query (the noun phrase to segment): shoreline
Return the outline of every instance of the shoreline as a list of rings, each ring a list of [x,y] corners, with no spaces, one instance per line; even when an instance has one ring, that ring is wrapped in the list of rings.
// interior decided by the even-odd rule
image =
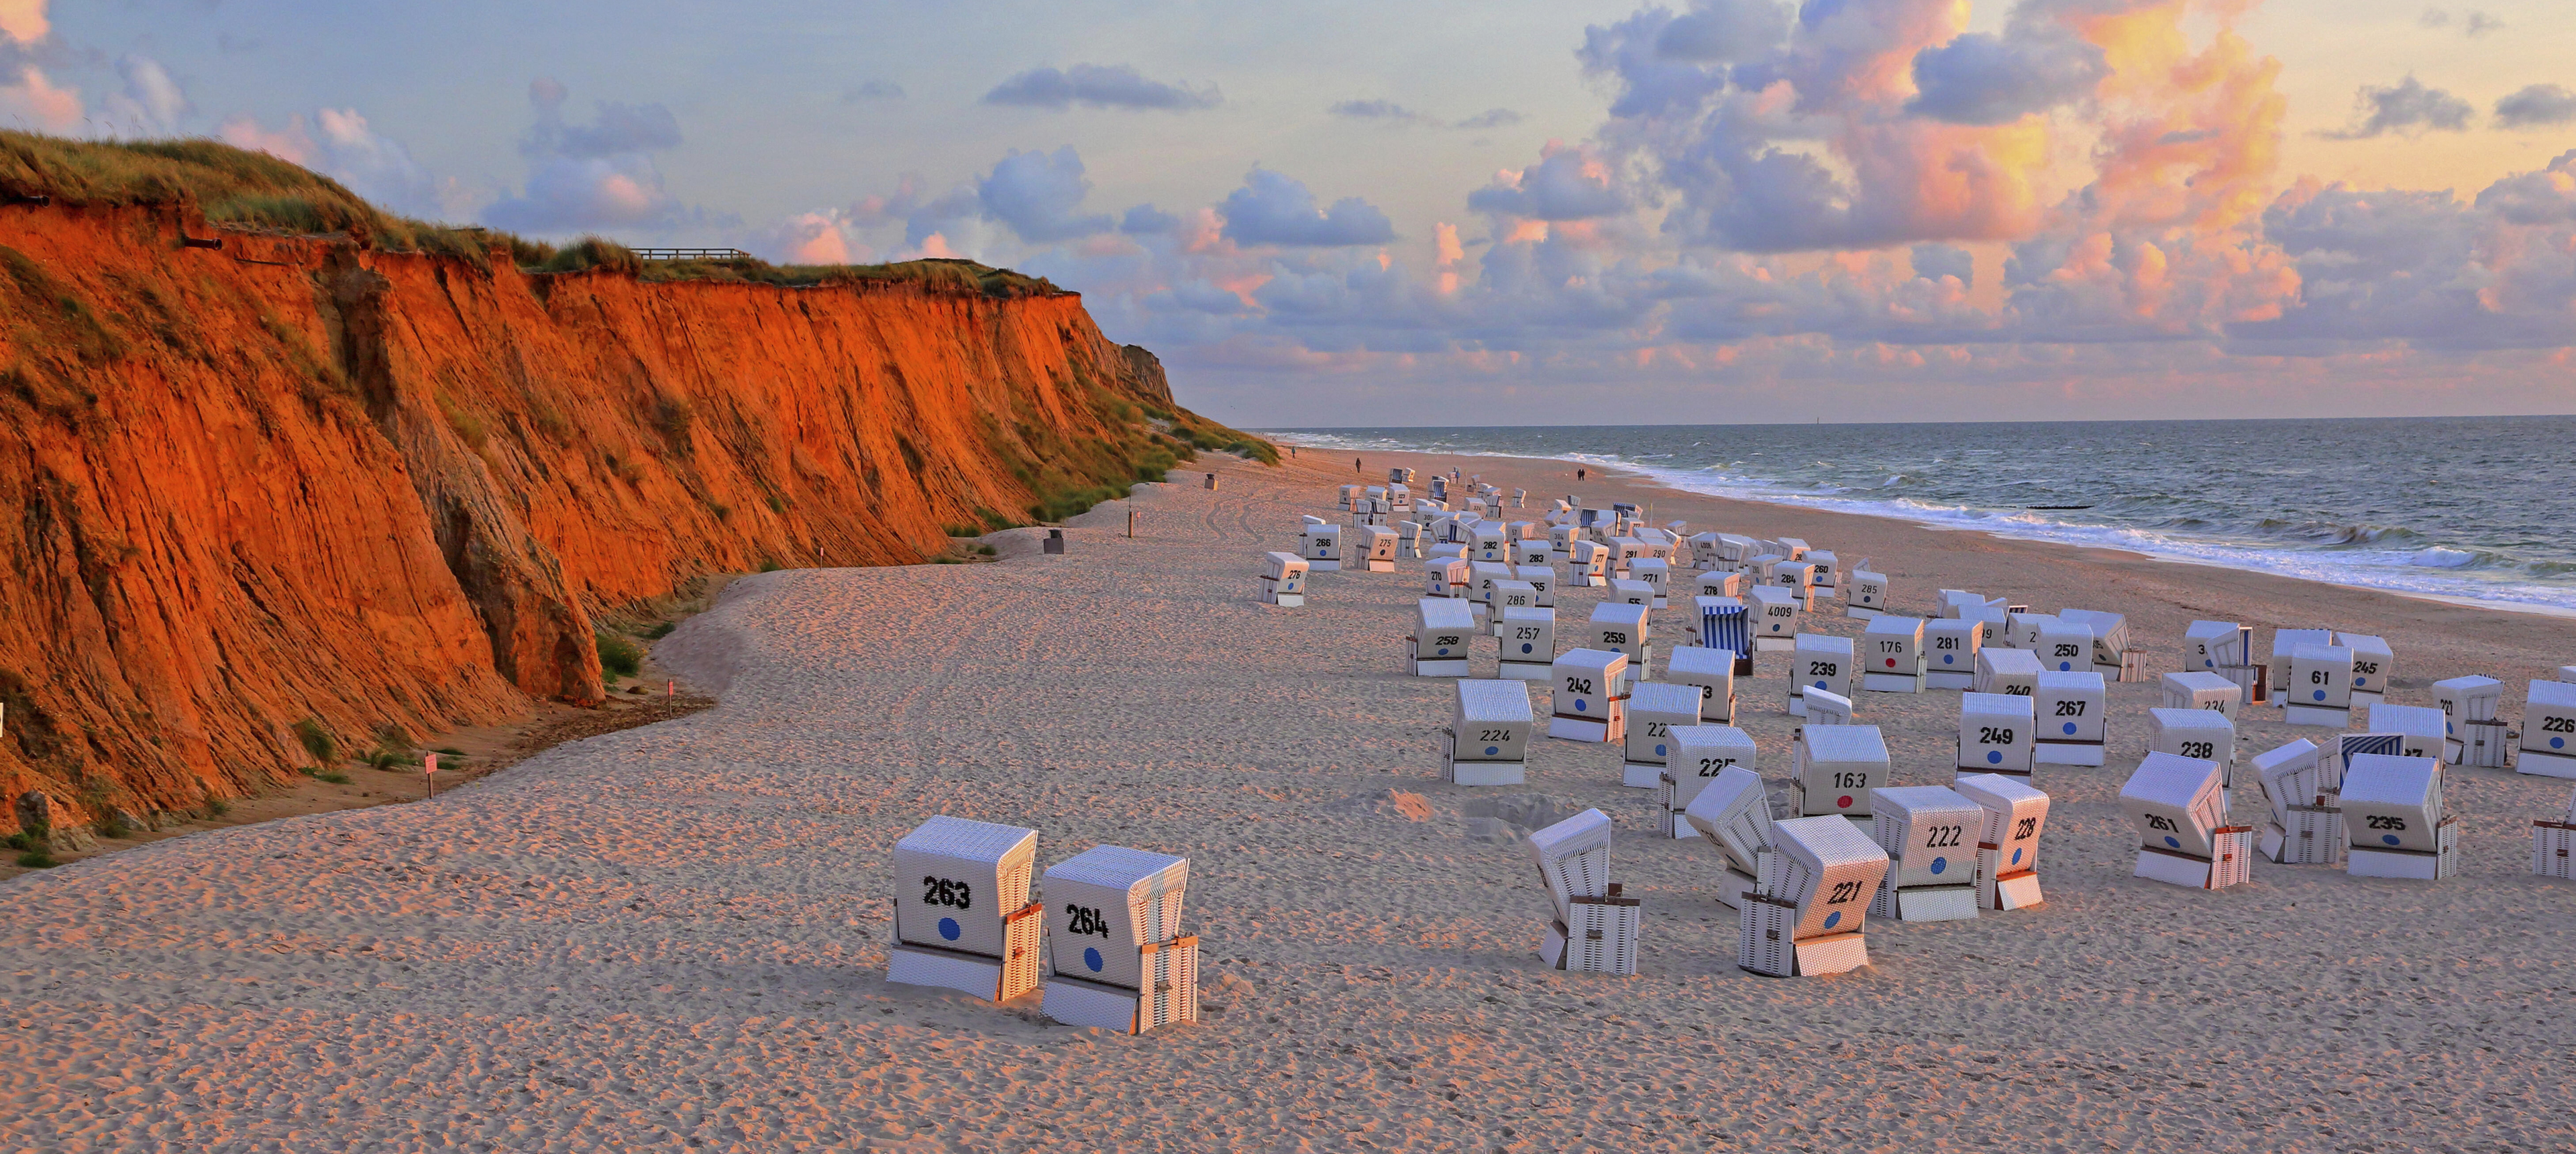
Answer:
[[[2327,586],[2458,606],[2563,619],[2576,619],[2576,607],[2510,601],[2363,584],[2160,551],[2077,543],[1974,524],[1947,524],[1900,513],[1826,507],[1799,501],[1735,494],[1706,494],[1683,488],[1632,465],[1563,457],[1534,457],[1511,454],[1406,449],[1378,451],[1378,455],[1404,454],[1480,461],[1495,460],[1585,468],[1604,475],[1616,475],[1669,494],[1819,513],[1875,518],[1934,531],[1972,533],[1998,540],[2073,549],[2119,552],[2168,564],[2220,570],[2244,570]],[[1279,440],[1280,433],[1260,432],[1284,445],[1294,442]],[[1367,450],[1328,450],[1366,456]]]

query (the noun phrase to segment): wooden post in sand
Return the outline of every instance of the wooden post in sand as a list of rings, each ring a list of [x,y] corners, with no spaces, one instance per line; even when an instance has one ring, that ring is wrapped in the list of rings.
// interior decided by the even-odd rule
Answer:
[[[1127,536],[1132,539],[1136,536],[1137,518],[1137,511],[1131,507],[1127,512]]]
[[[432,752],[425,755],[424,768],[425,799],[434,799],[435,793],[434,777],[437,767],[438,753]]]

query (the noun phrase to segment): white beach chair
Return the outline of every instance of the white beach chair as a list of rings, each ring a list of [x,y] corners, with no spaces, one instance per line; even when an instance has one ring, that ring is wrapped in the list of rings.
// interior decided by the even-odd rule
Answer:
[[[2033,774],[2036,743],[2033,698],[2017,695],[1968,692],[1962,694],[1956,764],[1960,772],[2008,774],[2026,780]]]
[[[1683,646],[1670,651],[1665,680],[1696,687],[1702,692],[1701,722],[1731,725],[1735,723],[1736,693],[1734,684],[1738,664],[1737,655],[1729,650],[1702,646]]]
[[[1719,850],[1722,870],[1716,897],[1724,904],[1741,911],[1744,896],[1756,887],[1762,857],[1773,850],[1771,809],[1765,784],[1753,764],[1751,752],[1743,751],[1741,763],[1723,763],[1713,776],[1695,778],[1696,756],[1693,762],[1696,790],[1684,806],[1683,818],[1690,829]],[[1725,749],[1714,749],[1704,756],[1719,762],[1731,754]],[[1691,787],[1692,783],[1676,777],[1676,789]]]
[[[1986,814],[1978,847],[1978,903],[1981,911],[2019,910],[2036,906],[2045,899],[2036,873],[2040,840],[2049,808],[2049,796],[2020,779],[1998,774],[1960,774],[1951,788],[1979,804]]]
[[[1428,677],[1469,677],[1472,640],[1478,628],[1469,602],[1459,598],[1425,597],[1417,600],[1413,629],[1406,639],[1406,670],[1410,675]]]
[[[1465,786],[1521,785],[1525,781],[1527,751],[1536,727],[1526,683],[1516,680],[1458,680],[1451,723],[1443,732],[1444,781]]]
[[[1049,966],[1041,1012],[1059,1023],[1135,1033],[1197,1019],[1198,938],[1180,934],[1180,917],[1188,870],[1186,858],[1102,844],[1045,871]]]
[[[2047,765],[2099,766],[2104,765],[2107,703],[2107,688],[2103,675],[2095,672],[2054,672],[2043,669],[2037,676],[2033,699],[2037,729],[2035,763]]]
[[[1875,692],[1913,694],[1922,691],[1925,671],[1924,622],[1921,618],[1882,614],[1869,620],[1859,643],[1862,689]]]
[[[1880,730],[1876,726],[1806,725],[1793,743],[1792,806],[1801,816],[1834,816],[1866,822],[1872,817],[1869,791],[1890,781],[1890,758]]]
[[[2348,840],[2347,872],[2355,876],[2441,880],[2457,872],[2457,819],[2445,812],[2441,765],[2434,758],[2360,754],[2347,759],[2339,798]]]
[[[1979,623],[1955,618],[1935,618],[1923,622],[1924,689],[1972,690],[1975,682],[1977,656],[1981,649]]]
[[[1763,874],[1739,912],[1739,966],[1757,974],[1780,977],[1843,973],[1869,963],[1864,934],[1867,907],[1889,867],[1887,855],[1869,836],[1851,822],[1831,817],[1786,819],[1773,824],[1775,849],[1765,857]]]
[[[1043,909],[1029,899],[1038,832],[1032,829],[942,816],[932,817],[898,841],[894,851],[896,941],[889,951],[888,982],[950,989],[995,1002],[1009,1001],[1034,988],[1039,978]]]
[[[1638,681],[1632,685],[1627,702],[1622,785],[1634,788],[1662,788],[1666,769],[1673,746],[1672,729],[1698,726],[1701,722],[1702,693],[1698,686],[1666,682]]]
[[[1274,551],[1264,554],[1264,569],[1260,579],[1259,599],[1262,603],[1286,607],[1302,606],[1308,570],[1307,561],[1292,553]]]
[[[1827,691],[1848,699],[1851,694],[1854,643],[1850,638],[1801,633],[1794,636],[1786,708],[1789,715],[1806,716],[1805,696],[1810,689]]]
[[[1553,969],[1627,976],[1634,974],[1641,918],[1639,902],[1618,895],[1619,885],[1609,880],[1611,823],[1597,808],[1588,810],[1530,834],[1529,844],[1540,873],[1550,892],[1552,914],[1539,955]]]
[[[1984,807],[1951,788],[1935,786],[1881,787],[1870,790],[1874,840],[1890,857],[1890,865],[1868,911],[1873,916],[1911,922],[1975,919],[1979,910],[1975,880],[1977,844],[1986,824]]]
[[[2141,844],[2133,876],[2192,888],[2217,889],[2250,881],[2251,827],[2227,825],[2227,797],[2217,763],[2150,751],[2125,784],[2120,795],[2122,808],[2137,830]]]
[[[1626,654],[1589,648],[1580,648],[1558,655],[1551,670],[1551,716],[1547,733],[1551,738],[1591,743],[1625,741],[1625,682],[1629,659]]]

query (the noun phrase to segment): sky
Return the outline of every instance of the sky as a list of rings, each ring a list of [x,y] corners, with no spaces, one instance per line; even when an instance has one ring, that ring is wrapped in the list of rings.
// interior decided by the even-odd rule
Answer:
[[[736,246],[773,260],[823,264],[960,255],[1041,275],[1077,292],[1108,336],[1161,354],[1183,404],[1244,427],[2456,415],[2576,411],[2576,7],[2563,0],[1742,0],[1356,3],[928,2],[379,4],[354,0],[0,0],[0,124],[98,138],[214,137],[305,163],[397,212],[560,239],[595,233],[636,245]]]

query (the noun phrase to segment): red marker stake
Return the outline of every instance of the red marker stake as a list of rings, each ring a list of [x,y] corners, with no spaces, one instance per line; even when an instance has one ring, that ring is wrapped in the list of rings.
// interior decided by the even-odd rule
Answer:
[[[433,752],[425,755],[424,766],[424,780],[427,798],[434,799],[435,794],[434,775],[437,769],[438,754]]]

